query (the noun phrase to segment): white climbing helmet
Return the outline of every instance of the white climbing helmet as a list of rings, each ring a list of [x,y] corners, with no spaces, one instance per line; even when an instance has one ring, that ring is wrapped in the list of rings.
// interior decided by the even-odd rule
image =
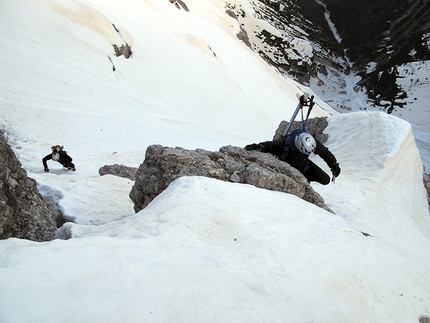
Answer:
[[[302,132],[296,136],[294,140],[295,147],[302,153],[308,155],[315,151],[316,146],[316,142],[315,140],[309,133],[305,132]]]

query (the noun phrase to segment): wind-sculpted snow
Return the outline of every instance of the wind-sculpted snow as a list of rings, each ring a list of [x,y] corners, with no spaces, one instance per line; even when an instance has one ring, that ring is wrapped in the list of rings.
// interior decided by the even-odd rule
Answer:
[[[348,207],[348,211],[342,216],[353,217],[357,220],[366,216],[366,209],[371,209],[375,211],[374,220],[385,223],[385,227],[375,226],[372,230],[382,231],[413,228],[430,239],[430,222],[426,192],[423,182],[423,167],[420,156],[412,135],[410,124],[398,118],[382,113],[359,112],[351,114],[345,114],[332,117],[326,130],[330,135],[327,143],[338,159],[342,169],[341,176],[334,186],[326,188],[331,190],[337,187],[355,196],[354,203],[360,198],[364,201],[353,206],[346,204],[341,193],[336,198],[337,202],[342,209]],[[340,210],[328,202],[328,206],[333,208],[336,213]],[[404,227],[399,227],[399,223],[405,223]]]

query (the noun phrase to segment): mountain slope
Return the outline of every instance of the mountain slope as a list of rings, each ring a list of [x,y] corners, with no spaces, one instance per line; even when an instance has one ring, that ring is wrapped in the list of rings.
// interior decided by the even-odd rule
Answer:
[[[376,3],[372,1],[343,1],[331,0],[323,1],[293,0],[285,1],[277,0],[252,2],[231,0],[226,3],[227,13],[240,22],[241,31],[237,36],[253,50],[283,75],[300,83],[303,90],[307,85],[320,97],[338,111],[344,112],[367,110],[380,110],[395,114],[411,123],[426,168],[430,168],[430,144],[428,95],[430,62],[429,40],[430,26],[427,16],[429,1],[380,1]]]
[[[236,37],[241,30],[237,20],[228,15],[223,1],[186,1],[187,10],[166,0],[80,1],[4,0],[0,9],[2,40],[0,50],[3,66],[0,72],[0,126],[27,173],[38,181],[40,192],[56,200],[69,222],[57,233],[71,239],[39,243],[16,239],[0,240],[0,322],[69,322],[197,322],[222,321],[273,322],[324,321],[328,322],[379,321],[412,322],[430,313],[429,254],[430,221],[422,180],[422,165],[408,123],[386,114],[364,112],[339,115],[317,97],[316,116],[330,115],[327,144],[339,160],[342,170],[340,177],[328,186],[313,184],[336,214],[331,214],[293,196],[242,185],[195,177],[183,178],[173,183],[145,209],[135,215],[128,195],[133,183],[128,179],[98,175],[99,166],[116,163],[136,166],[143,161],[146,147],[154,143],[212,150],[227,144],[242,146],[248,143],[271,139],[280,122],[289,117],[296,104],[297,84],[282,77]],[[63,144],[77,166],[77,172],[64,171],[58,164],[50,163],[51,173],[44,173],[41,161],[53,144]],[[131,45],[132,58],[116,57],[113,45]]]

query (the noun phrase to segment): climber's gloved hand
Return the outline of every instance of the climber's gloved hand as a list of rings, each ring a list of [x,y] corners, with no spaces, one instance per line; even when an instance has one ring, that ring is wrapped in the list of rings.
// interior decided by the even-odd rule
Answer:
[[[250,150],[261,151],[263,147],[261,145],[257,144],[253,143],[255,144],[251,144],[246,146],[245,147],[246,150]]]
[[[332,173],[334,177],[338,177],[341,171],[340,166],[339,168],[339,163],[335,163],[330,166],[330,168]]]

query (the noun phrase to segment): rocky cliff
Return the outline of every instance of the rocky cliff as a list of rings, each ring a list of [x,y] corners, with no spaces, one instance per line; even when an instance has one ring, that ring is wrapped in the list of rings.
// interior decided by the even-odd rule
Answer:
[[[324,0],[330,13],[330,19],[334,23],[341,38],[341,45],[347,52],[348,57],[353,63],[353,70],[363,78],[358,84],[367,88],[367,92],[374,105],[381,106],[390,112],[397,108],[403,107],[406,93],[396,82],[399,77],[397,67],[406,63],[426,60],[430,60],[430,21],[428,17],[430,10],[430,0],[381,0],[377,1],[367,0],[356,1],[352,0]]]
[[[346,86],[343,75],[349,73],[349,66],[342,48],[336,39],[326,19],[324,6],[313,0],[273,0],[251,1],[249,6],[245,6],[243,2],[231,0],[226,3],[226,12],[240,23],[241,32],[236,36],[282,74],[294,79],[302,84],[314,87],[324,86],[337,90],[340,86]]]
[[[238,21],[241,30],[237,35],[244,43],[280,72],[302,84],[308,86],[323,99],[333,105],[334,109],[367,108],[357,106],[354,93],[364,90],[369,99],[369,104],[381,108],[389,113],[406,105],[407,89],[401,87],[398,80],[402,77],[397,67],[407,63],[430,60],[430,21],[427,16],[430,11],[430,0],[383,0],[379,1],[365,0],[270,0],[250,1],[248,6],[245,1],[228,0],[226,4],[226,13]],[[430,84],[429,80],[416,80],[412,82]],[[354,74],[356,78],[347,78],[350,73]]]
[[[26,171],[22,167],[11,148],[7,144],[2,134],[0,132],[0,239],[6,239],[12,237],[37,241],[44,241],[53,239],[56,228],[56,223],[57,211],[52,205],[45,201],[38,191],[35,180],[28,177]]]

